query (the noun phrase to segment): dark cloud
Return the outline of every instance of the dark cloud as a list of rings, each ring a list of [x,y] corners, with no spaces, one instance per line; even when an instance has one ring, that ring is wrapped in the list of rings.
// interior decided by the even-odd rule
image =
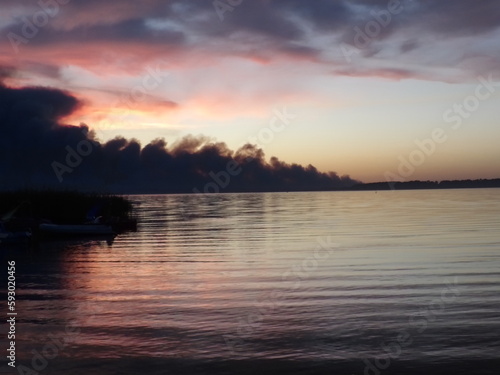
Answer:
[[[32,46],[43,46],[60,43],[81,43],[104,42],[134,42],[182,45],[185,39],[184,32],[168,30],[154,30],[148,27],[143,19],[133,18],[114,23],[105,23],[89,25],[82,25],[66,30],[57,29],[49,26],[38,28],[35,36],[26,39],[22,31],[24,23],[13,24],[2,32],[8,35],[16,35],[15,44],[22,46],[24,44]],[[22,38],[27,43],[19,42]]]
[[[62,17],[72,21],[73,26],[64,25],[64,30],[57,30],[54,25],[58,25],[57,19],[40,29],[39,43],[69,39],[78,40],[133,40],[174,42],[179,43],[185,41],[183,33],[188,34],[194,32],[220,35],[240,31],[248,31],[287,41],[302,40],[305,35],[304,25],[309,25],[323,32],[334,31],[347,32],[358,24],[373,19],[373,14],[386,11],[392,2],[396,1],[404,11],[394,17],[389,27],[382,30],[386,33],[395,26],[400,32],[408,27],[418,26],[423,32],[428,32],[429,28],[437,32],[448,33],[475,34],[489,31],[498,28],[500,24],[500,6],[497,0],[442,0],[438,1],[424,0],[317,0],[313,1],[291,0],[265,0],[245,1],[225,13],[224,22],[220,22],[211,0],[172,1],[152,0],[138,2],[134,0],[113,0],[104,2],[96,0],[73,0],[67,4],[60,6],[60,12],[54,17]],[[168,30],[154,32],[145,26],[145,21],[152,19],[174,21],[183,27],[183,32]],[[4,9],[25,7],[28,18],[40,9],[34,1],[2,1]],[[18,31],[23,22],[23,18],[18,18],[3,32]]]
[[[276,0],[272,3],[276,8],[278,14],[283,12],[285,10],[299,18],[323,30],[334,30],[345,27],[352,20],[353,16],[352,12],[347,4],[343,1],[317,0],[313,2],[308,2],[300,0]]]
[[[448,34],[473,35],[488,32],[497,29],[500,25],[500,5],[498,1],[494,0],[483,0],[479,1],[469,0],[443,0],[437,1],[423,0],[418,2],[419,6],[414,14],[416,22],[420,23],[422,28],[431,27],[436,31]]]
[[[170,145],[163,139],[154,140],[142,148],[138,141],[119,137],[104,143],[98,141],[86,125],[75,126],[65,125],[62,119],[81,105],[77,98],[66,92],[39,87],[15,88],[0,86],[0,190],[28,187],[76,188],[86,190],[102,190],[118,192],[155,193],[206,191],[270,191],[319,190],[346,187],[356,182],[346,176],[340,177],[333,173],[321,173],[311,166],[304,167],[296,164],[287,164],[274,157],[267,162],[261,149],[248,144],[234,152],[221,142],[216,142],[204,136],[188,136]]]
[[[146,45],[174,47],[188,51],[208,46],[221,54],[256,54],[267,58],[278,51],[292,55],[298,55],[323,61],[324,52],[340,46],[332,44],[342,42],[353,45],[357,27],[362,29],[379,15],[387,14],[390,4],[399,4],[398,13],[391,15],[390,21],[380,29],[374,40],[380,43],[379,50],[391,49],[394,41],[390,38],[405,37],[415,40],[402,44],[400,54],[419,48],[430,35],[453,39],[458,36],[468,35],[475,36],[495,30],[500,26],[500,6],[497,0],[317,0],[313,1],[295,0],[260,0],[244,1],[225,13],[223,22],[219,19],[212,0],[169,1],[149,0],[138,2],[134,0],[73,0],[67,4],[60,6],[59,12],[46,26],[39,28],[35,37],[29,39],[29,43],[20,45],[22,49],[59,43],[78,43],[83,50],[86,43],[102,42],[127,43],[135,42]],[[24,6],[26,18],[31,19],[40,8],[37,2],[5,0],[1,5],[6,11],[14,9],[16,15]],[[11,32],[21,35],[24,19],[18,16],[1,31],[4,36]],[[335,36],[337,42],[327,42],[320,47],[311,45],[311,40],[321,36]],[[163,23],[164,27],[151,27],[152,22]],[[365,51],[364,58],[373,56]],[[422,61],[427,61],[426,56],[422,56]],[[399,57],[391,55],[392,60]]]

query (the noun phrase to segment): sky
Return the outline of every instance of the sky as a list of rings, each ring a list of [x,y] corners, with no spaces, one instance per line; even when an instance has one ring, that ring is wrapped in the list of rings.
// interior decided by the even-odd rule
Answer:
[[[43,91],[21,91],[37,87],[66,103],[52,120],[59,126],[86,124],[93,140],[103,145],[117,137],[139,143],[143,147],[151,144],[172,150],[184,139],[198,139],[197,150],[207,144],[223,144],[230,150],[238,150],[249,143],[262,150],[268,163],[273,155],[287,165],[312,165],[320,172],[332,172],[362,182],[491,178],[500,177],[499,119],[500,79],[500,5],[497,0],[350,0],[219,0],[144,0],[43,0],[37,1],[3,0],[0,4],[0,80],[10,96],[16,90],[32,97],[44,96]]]

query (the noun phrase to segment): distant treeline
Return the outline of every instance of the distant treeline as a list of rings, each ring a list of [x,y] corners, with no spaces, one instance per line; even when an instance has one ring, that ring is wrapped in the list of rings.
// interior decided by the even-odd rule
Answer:
[[[496,188],[500,187],[500,179],[481,179],[473,180],[467,179],[469,180],[456,180],[434,181],[419,181],[419,180],[404,182],[387,182],[365,183],[357,184],[346,190],[399,190],[422,189],[448,189],[471,188]]]
[[[123,219],[128,218],[132,211],[132,204],[126,199],[120,196],[92,193],[83,193],[75,191],[35,190],[22,190],[24,191],[0,192],[0,220],[3,217],[7,220],[19,219],[50,220],[56,223],[66,224],[75,223],[82,223],[91,216],[95,217],[100,216],[107,218],[113,218]],[[8,214],[15,210],[12,216]]]

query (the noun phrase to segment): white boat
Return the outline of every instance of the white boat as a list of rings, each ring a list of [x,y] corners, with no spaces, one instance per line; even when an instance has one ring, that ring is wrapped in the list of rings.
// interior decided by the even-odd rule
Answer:
[[[39,224],[39,229],[41,234],[62,235],[114,235],[115,233],[111,226],[100,224],[91,224],[69,225],[51,224],[47,223]]]

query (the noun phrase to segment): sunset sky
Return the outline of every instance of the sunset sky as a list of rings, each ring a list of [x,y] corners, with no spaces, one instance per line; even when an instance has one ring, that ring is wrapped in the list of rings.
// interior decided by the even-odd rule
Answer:
[[[118,135],[138,139],[142,145],[162,136],[169,145],[188,134],[209,136],[235,150],[248,142],[261,146],[267,157],[276,156],[285,161],[313,165],[321,171],[333,171],[366,182],[383,181],[390,175],[403,180],[426,179],[500,178],[500,5],[498,0],[372,0],[335,1],[331,0],[171,0],[47,0],[35,1],[3,0],[0,4],[0,79],[9,87],[43,86],[65,90],[82,101],[83,105],[64,119],[67,124],[87,124],[103,142]]]

